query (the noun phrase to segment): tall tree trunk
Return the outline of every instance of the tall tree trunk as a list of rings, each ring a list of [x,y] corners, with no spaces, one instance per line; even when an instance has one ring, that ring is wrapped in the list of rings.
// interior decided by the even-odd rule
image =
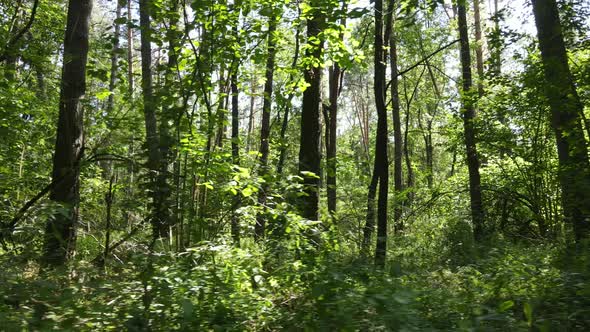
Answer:
[[[493,14],[494,30],[493,34],[494,36],[494,44],[492,48],[492,52],[490,60],[492,73],[496,76],[499,76],[501,73],[501,54],[502,50],[500,42],[501,34],[500,26],[499,7],[498,0],[494,0],[494,16]]]
[[[555,0],[532,1],[546,83],[545,91],[551,110],[551,124],[556,136],[559,164],[559,180],[561,185],[563,210],[566,221],[572,223],[576,240],[590,237],[590,168],[587,148],[580,117],[583,107],[578,96],[570,70],[560,22],[557,4]]]
[[[52,216],[46,224],[42,264],[46,266],[62,266],[75,250],[76,230],[78,220],[79,186],[79,167],[84,148],[83,109],[79,99],[85,94],[86,86],[86,79],[85,75],[89,45],[89,24],[92,6],[92,0],[70,0],[68,6],[67,23],[64,42],[64,59],[68,59],[63,65],[60,95],[58,128],[53,163],[52,180],[57,182],[50,193],[50,200],[63,205],[65,212],[61,211]]]
[[[333,218],[337,208],[337,184],[336,180],[337,170],[337,127],[338,105],[338,98],[340,94],[343,72],[339,65],[336,61],[329,70],[329,96],[328,121],[326,124],[327,133],[326,138],[326,163],[327,169],[326,174],[327,196],[328,210]],[[347,1],[342,2],[342,12],[347,12]],[[344,32],[339,33],[339,42],[344,42]],[[340,24],[346,26],[346,17],[342,17]]]
[[[467,159],[467,163],[469,174],[469,187],[471,211],[472,220],[474,228],[474,236],[476,240],[482,239],[484,235],[484,210],[481,191],[481,182],[479,170],[479,159],[476,144],[476,138],[474,100],[472,86],[471,59],[467,23],[466,6],[464,2],[458,1],[457,7],[458,13],[458,22],[460,42],[460,56],[462,71],[462,114],[464,125],[464,131]]]
[[[153,92],[151,64],[152,66],[152,59],[150,39],[151,32],[150,21],[150,0],[140,0],[139,4],[140,14],[141,40],[142,91],[143,97],[143,107],[146,131],[146,138],[148,154],[147,166],[150,174],[151,182],[150,194],[152,201],[150,220],[152,227],[152,235],[154,239],[161,237],[165,237],[167,233],[165,225],[167,221],[165,207],[163,203],[163,196],[158,187],[158,175],[161,165],[161,157],[159,137],[157,130],[156,107],[156,102]]]
[[[329,70],[329,104],[327,108],[326,127],[326,163],[327,169],[326,174],[327,196],[328,210],[333,218],[336,211],[337,202],[336,187],[336,182],[337,162],[336,158],[337,131],[338,96],[340,91],[340,82],[342,71],[339,65],[336,62]]]
[[[301,197],[299,201],[299,207],[302,217],[311,220],[318,220],[319,184],[320,164],[321,160],[320,149],[320,137],[321,133],[320,124],[320,97],[322,69],[318,66],[312,66],[304,70],[304,77],[305,81],[308,85],[303,94],[302,106],[299,160],[299,172],[303,179],[305,196]],[[307,19],[307,29],[308,45],[307,56],[316,59],[320,59],[324,43],[324,38],[320,36],[323,28],[325,19],[321,11],[322,2],[319,0],[313,0],[309,2],[312,8],[310,15]]]
[[[250,94],[250,105],[248,119],[247,135],[246,142],[246,152],[249,152],[251,148],[252,138],[252,133],[254,126],[254,121],[255,99],[256,89],[257,89],[256,84],[256,78],[254,73],[251,79],[250,86],[251,89]]]
[[[477,83],[478,94],[480,98],[484,95],[484,88],[483,83],[484,75],[483,52],[483,47],[480,11],[480,0],[473,0],[474,16],[475,34],[476,48],[475,46],[476,60],[476,68],[478,76]]]
[[[134,88],[133,65],[133,28],[131,27],[132,17],[132,9],[131,5],[132,1],[131,0],[127,0],[127,59],[127,63],[128,67],[127,70],[128,82],[129,96],[132,97]]]
[[[114,25],[113,46],[111,52],[111,64],[110,73],[109,90],[110,94],[107,101],[107,113],[111,116],[114,106],[114,92],[116,85],[117,80],[118,64],[119,39],[120,37],[120,25],[121,24],[117,23],[119,18],[121,17],[121,13],[123,4],[123,0],[117,0],[116,17]]]
[[[170,123],[176,122],[180,106],[175,97],[165,101],[162,106],[161,120],[159,124],[160,152],[160,162],[157,180],[157,187],[161,197],[161,214],[163,223],[162,228],[167,234],[159,234],[163,237],[170,233],[169,229],[176,220],[172,220],[170,212],[172,205],[170,201],[172,187],[169,182],[170,178],[169,166],[172,159],[172,150],[173,144],[172,129]],[[168,96],[174,96],[173,92],[177,88],[174,86],[178,63],[178,56],[179,40],[180,34],[177,28],[180,17],[178,0],[174,0],[170,2],[169,16],[170,20],[166,34],[166,39],[168,43],[168,60],[165,73],[165,83],[166,91]]]
[[[371,241],[373,234],[375,226],[375,199],[377,191],[377,187],[379,180],[378,172],[375,168],[376,164],[374,164],[373,174],[368,188],[367,205],[367,209],[366,222],[363,231],[363,240],[362,244],[361,253],[364,256],[368,256],[370,252]]]
[[[388,19],[388,24],[386,36],[389,43],[389,58],[391,70],[391,80],[390,91],[392,100],[392,115],[394,135],[394,189],[395,193],[394,222],[395,231],[399,232],[403,230],[403,225],[401,219],[403,202],[401,198],[401,193],[403,190],[403,175],[402,171],[403,151],[403,145],[400,110],[399,87],[399,81],[397,63],[398,63],[397,48],[397,41],[395,31],[395,0],[390,0],[387,17]]]
[[[122,6],[124,5],[123,0],[117,0],[115,20],[113,24],[114,29],[113,40],[113,46],[111,50],[111,62],[109,84],[108,88],[110,93],[107,100],[106,111],[108,117],[107,120],[108,127],[111,127],[115,100],[115,90],[117,82],[118,62],[118,56],[120,32],[120,25],[117,20],[121,17]],[[99,163],[103,169],[103,173],[104,179],[108,179],[112,173],[112,161],[106,160]],[[111,135],[110,131],[105,139],[105,145],[108,146],[111,144]]]
[[[258,174],[264,181],[261,189],[258,194],[258,203],[264,210],[267,200],[267,192],[270,188],[268,179],[269,171],[268,163],[269,151],[270,121],[270,113],[272,104],[273,82],[275,61],[276,49],[276,38],[275,34],[277,23],[276,13],[272,13],[269,19],[267,47],[267,58],[265,72],[264,98],[263,102],[260,141],[260,150],[259,169]],[[258,213],[255,226],[255,238],[260,239],[265,236],[265,220],[266,216],[262,213]]]
[[[238,59],[234,59],[235,63],[232,70],[231,81],[231,98],[232,102],[231,121],[232,124],[231,139],[232,161],[234,165],[240,165],[239,144],[239,101],[238,78]],[[235,246],[240,246],[240,230],[238,216],[236,212],[240,204],[240,199],[238,195],[235,195],[233,199],[231,227],[231,233]],[[237,34],[237,25],[234,29],[234,34]]]
[[[290,110],[292,106],[292,100],[295,95],[295,91],[293,89],[289,94],[285,102],[284,106],[283,115],[280,133],[280,137],[281,143],[280,147],[279,160],[277,166],[277,175],[281,176],[283,172],[284,164],[286,156],[287,149],[286,134],[288,128],[289,116]],[[296,69],[298,61],[300,49],[300,43],[299,39],[301,30],[299,25],[297,25],[295,36],[295,45],[294,54],[291,67]],[[289,80],[291,83],[294,79],[294,75],[292,72],[289,77]]]
[[[385,263],[387,242],[387,206],[389,174],[389,164],[387,155],[388,145],[387,111],[385,101],[385,86],[386,69],[384,53],[383,20],[383,0],[375,0],[375,16],[374,57],[374,93],[378,118],[377,125],[375,152],[375,166],[374,171],[379,175],[379,190],[377,206],[377,238],[375,256],[375,264],[379,267],[384,267]]]

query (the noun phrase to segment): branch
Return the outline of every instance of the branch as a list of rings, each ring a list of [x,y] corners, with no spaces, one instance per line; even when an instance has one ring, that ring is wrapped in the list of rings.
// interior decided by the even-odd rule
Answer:
[[[121,239],[117,242],[111,245],[107,253],[106,249],[104,253],[99,253],[91,262],[95,265],[101,267],[103,266],[105,262],[105,258],[117,248],[128,240],[137,233],[137,232],[140,228],[142,224],[141,223],[137,225],[128,233]]]
[[[437,50],[427,56],[408,68],[404,70],[398,72],[397,76],[401,76],[412,70],[418,66],[425,62],[437,54],[453,45],[461,40],[457,39],[441,47]]]
[[[10,39],[6,46],[6,48],[2,55],[0,55],[0,62],[6,60],[7,54],[6,54],[18,41],[31,27],[34,21],[37,9],[39,4],[39,0],[35,0],[34,4],[33,5],[31,15],[27,23],[15,36]]]
[[[6,229],[12,232],[15,226],[18,222],[25,214],[29,208],[30,208],[40,199],[44,196],[63,180],[72,170],[71,168],[67,173],[54,180],[44,188],[36,195],[31,199],[23,206],[19,210],[11,221],[11,222],[5,225]]]

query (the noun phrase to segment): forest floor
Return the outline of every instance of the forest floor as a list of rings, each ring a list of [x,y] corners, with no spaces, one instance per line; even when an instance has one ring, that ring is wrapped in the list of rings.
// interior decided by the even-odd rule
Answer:
[[[202,331],[271,330],[336,331],[417,330],[506,331],[581,331],[590,329],[590,256],[587,250],[535,243],[511,243],[497,240],[494,246],[462,248],[462,244],[447,250],[452,255],[435,255],[429,250],[412,250],[410,243],[399,242],[390,249],[390,259],[385,270],[379,270],[337,248],[309,258],[298,259],[289,249],[278,246],[264,250],[253,244],[242,249],[220,243],[209,243],[178,253],[133,254],[128,257],[115,257],[103,272],[89,263],[80,260],[65,271],[40,272],[32,257],[21,254],[3,253],[0,263],[3,272],[0,276],[0,331],[48,330],[71,331]]]

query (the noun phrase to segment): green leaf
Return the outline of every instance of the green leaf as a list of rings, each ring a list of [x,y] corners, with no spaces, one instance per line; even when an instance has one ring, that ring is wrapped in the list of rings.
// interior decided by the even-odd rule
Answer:
[[[244,197],[248,197],[252,195],[253,191],[251,187],[247,187],[242,190],[242,193]]]
[[[527,323],[529,327],[532,326],[532,322],[533,318],[532,313],[532,308],[531,306],[528,302],[524,304],[524,308],[523,309],[525,317],[526,317]]]
[[[112,94],[112,92],[107,90],[101,90],[96,94],[96,98],[101,101],[105,100],[107,98]]]
[[[499,310],[501,312],[503,312],[513,307],[514,306],[514,302],[511,300],[507,300],[509,301],[506,301],[501,304],[500,303]]]

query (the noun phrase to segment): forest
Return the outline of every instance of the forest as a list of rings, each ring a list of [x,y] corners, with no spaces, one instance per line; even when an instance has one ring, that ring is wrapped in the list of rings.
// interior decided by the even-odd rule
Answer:
[[[590,331],[590,1],[579,0],[0,0],[0,331]]]

